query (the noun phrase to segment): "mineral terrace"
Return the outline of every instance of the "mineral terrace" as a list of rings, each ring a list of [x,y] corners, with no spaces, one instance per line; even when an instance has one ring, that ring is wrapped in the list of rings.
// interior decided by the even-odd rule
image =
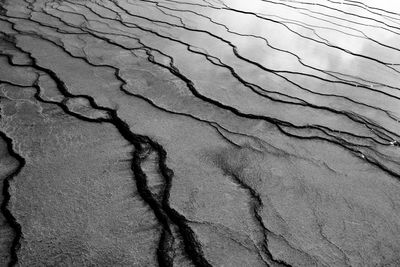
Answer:
[[[0,0],[0,219],[0,266],[202,266],[248,267],[267,266],[400,266],[400,2],[395,0],[36,0]]]

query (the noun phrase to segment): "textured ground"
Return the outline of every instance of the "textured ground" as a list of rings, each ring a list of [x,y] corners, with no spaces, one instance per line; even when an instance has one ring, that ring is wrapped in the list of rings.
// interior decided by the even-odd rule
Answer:
[[[342,266],[400,266],[400,5],[395,2],[362,1],[216,0],[0,0],[0,185],[2,189],[0,223],[0,266]]]

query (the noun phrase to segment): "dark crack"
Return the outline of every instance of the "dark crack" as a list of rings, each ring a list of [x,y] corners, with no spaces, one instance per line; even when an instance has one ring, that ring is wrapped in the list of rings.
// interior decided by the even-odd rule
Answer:
[[[2,192],[3,196],[3,201],[1,204],[1,211],[8,223],[12,228],[15,234],[10,249],[10,253],[11,257],[8,266],[15,266],[18,261],[18,256],[17,254],[20,247],[20,241],[23,237],[21,226],[16,219],[9,208],[10,201],[11,197],[10,190],[13,179],[21,172],[26,163],[25,159],[15,151],[14,147],[13,140],[7,136],[4,132],[0,131],[0,137],[5,141],[7,145],[8,153],[18,161],[18,167],[10,174],[4,179]]]

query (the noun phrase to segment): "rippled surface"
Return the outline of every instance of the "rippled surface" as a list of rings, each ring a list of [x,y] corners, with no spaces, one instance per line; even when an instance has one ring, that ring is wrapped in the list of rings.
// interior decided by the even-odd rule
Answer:
[[[202,0],[126,1],[77,0],[65,1],[35,0],[2,0],[0,4],[0,131],[0,176],[3,186],[0,265],[142,266],[396,266],[400,264],[399,130],[400,106],[400,5],[393,1],[279,1]]]

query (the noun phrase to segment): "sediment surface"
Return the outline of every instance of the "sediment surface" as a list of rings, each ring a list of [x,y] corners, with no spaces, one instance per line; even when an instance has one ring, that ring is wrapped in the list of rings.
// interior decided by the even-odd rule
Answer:
[[[0,0],[0,184],[1,189],[0,240],[0,266],[400,266],[400,5],[392,1],[276,0]]]

